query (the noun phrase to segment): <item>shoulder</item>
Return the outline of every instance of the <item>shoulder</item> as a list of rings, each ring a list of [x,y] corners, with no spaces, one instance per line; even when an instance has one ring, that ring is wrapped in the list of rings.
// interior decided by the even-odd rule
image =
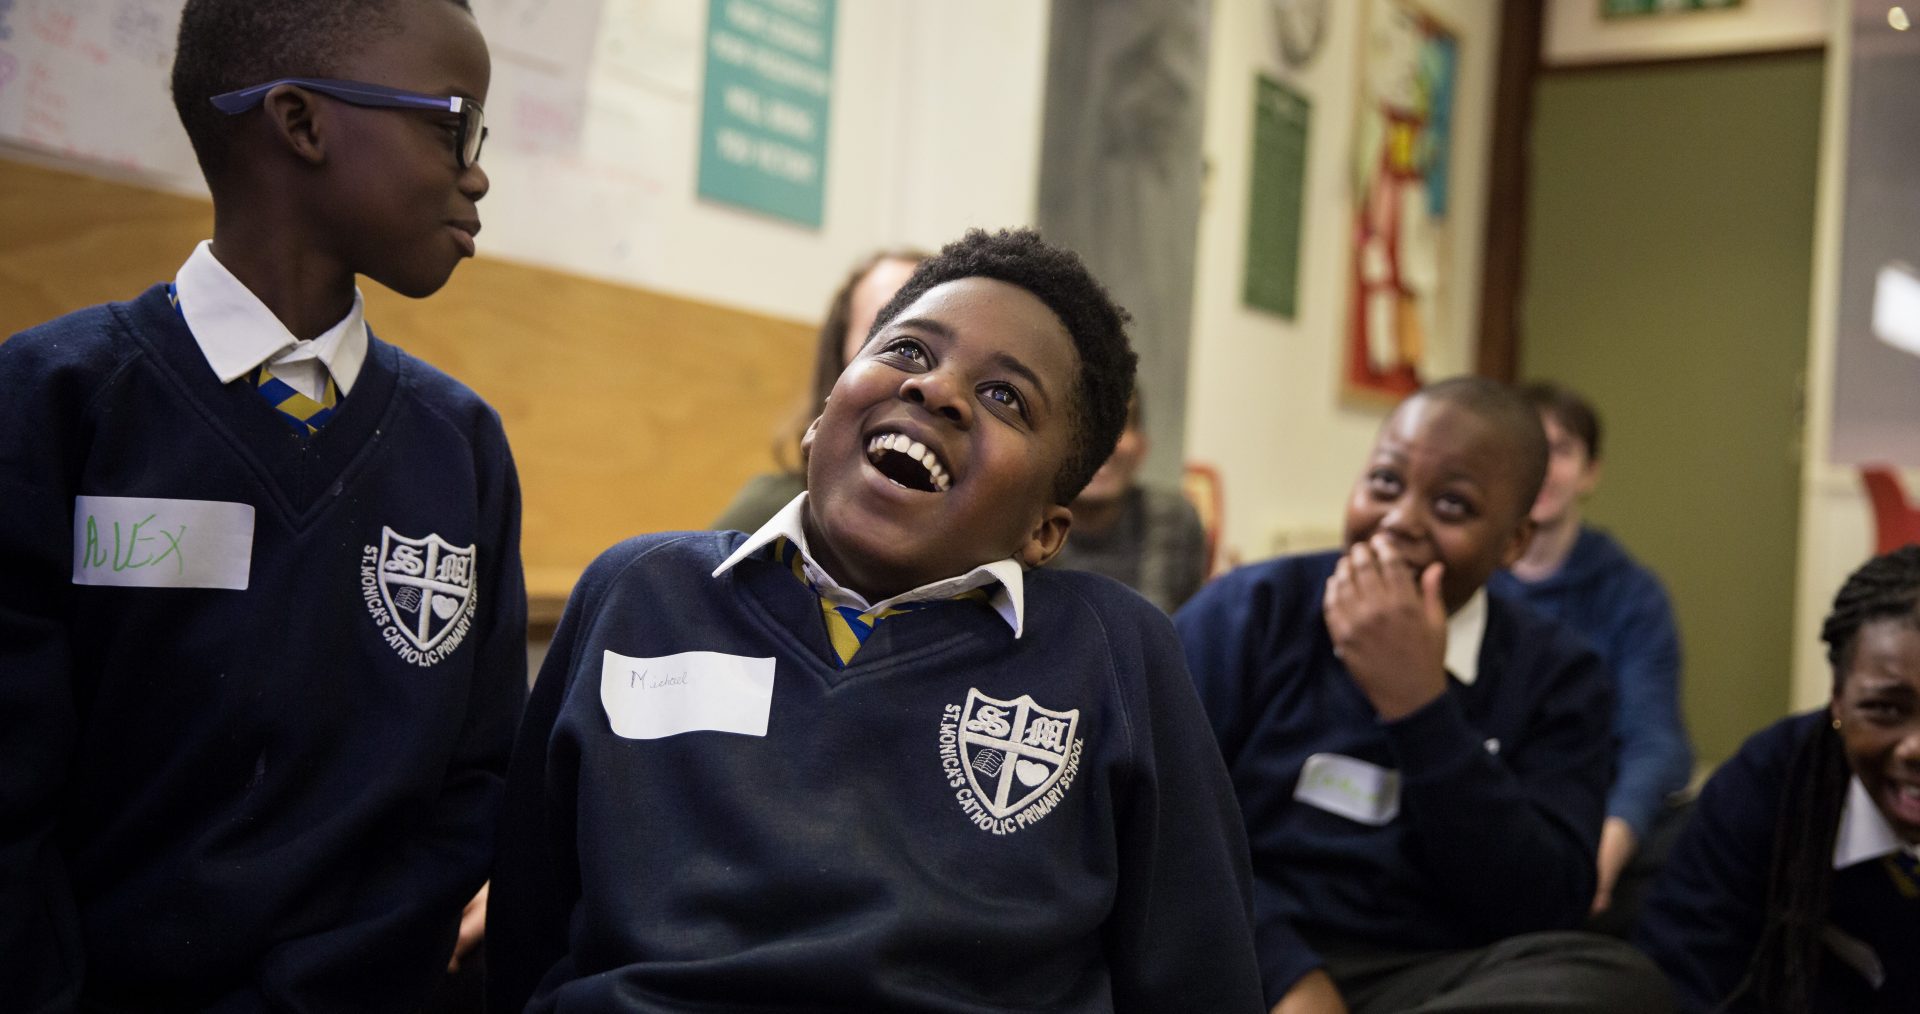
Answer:
[[[0,391],[6,391],[11,412],[0,420],[0,430],[14,425],[32,427],[68,424],[111,391],[115,381],[150,354],[149,340],[140,338],[165,326],[166,318],[158,316],[152,304],[167,308],[164,285],[155,287],[133,301],[91,306],[27,329],[0,343]]]
[[[402,388],[402,395],[454,426],[473,432],[501,433],[502,429],[498,413],[478,394],[465,384],[437,367],[369,333],[369,359],[380,359],[382,365],[394,371]]]
[[[1624,591],[1665,597],[1664,587],[1657,576],[1640,563],[1616,540],[1603,530],[1595,528],[1583,528],[1575,547],[1574,558],[1581,562],[1582,569]]]
[[[132,301],[101,304],[78,310],[19,332],[0,345],[0,372],[10,377],[55,376],[65,372],[109,369],[137,353],[138,346],[125,339],[140,326],[137,321],[151,311],[144,304],[157,299],[164,303],[164,286],[157,286]]]
[[[1059,612],[1065,625],[1096,621],[1108,625],[1126,625],[1158,622],[1165,626],[1167,616],[1137,592],[1123,583],[1096,572],[1050,567],[1028,570],[1023,577],[1027,611],[1043,610],[1048,613]]]
[[[580,584],[601,587],[638,580],[643,573],[665,581],[676,580],[687,574],[709,575],[744,538],[737,532],[681,531],[643,534],[626,539],[601,553],[583,574]]]
[[[1241,566],[1209,582],[1179,612],[1182,617],[1224,612],[1247,611],[1264,614],[1288,615],[1308,609],[1318,612],[1326,581],[1330,577],[1341,554],[1334,550],[1321,553],[1282,557]]]
[[[1755,733],[1745,740],[1735,756],[1723,764],[1710,781],[1720,780],[1723,774],[1742,777],[1757,782],[1777,785],[1783,782],[1794,755],[1804,743],[1829,721],[1829,713],[1823,708],[1786,717]]]

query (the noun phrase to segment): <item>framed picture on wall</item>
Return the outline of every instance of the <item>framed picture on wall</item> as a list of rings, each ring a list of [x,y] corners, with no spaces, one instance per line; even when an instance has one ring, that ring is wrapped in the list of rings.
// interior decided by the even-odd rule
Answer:
[[[1457,281],[1449,264],[1449,196],[1452,123],[1459,59],[1458,34],[1409,0],[1364,0],[1360,77],[1353,155],[1354,193],[1350,243],[1349,308],[1342,360],[1344,392],[1351,398],[1394,400],[1417,389]]]

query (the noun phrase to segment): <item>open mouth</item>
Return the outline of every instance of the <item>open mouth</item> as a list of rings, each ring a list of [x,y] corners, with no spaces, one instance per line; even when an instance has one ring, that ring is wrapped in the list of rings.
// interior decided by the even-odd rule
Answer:
[[[884,433],[872,437],[867,444],[866,453],[871,464],[891,481],[905,488],[931,493],[947,491],[951,486],[951,479],[947,468],[930,448],[900,433]]]

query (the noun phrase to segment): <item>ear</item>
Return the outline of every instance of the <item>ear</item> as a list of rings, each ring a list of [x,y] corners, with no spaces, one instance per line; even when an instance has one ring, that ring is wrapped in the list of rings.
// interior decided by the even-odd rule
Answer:
[[[1524,555],[1538,527],[1529,514],[1522,513],[1510,537],[1510,541],[1503,552],[1500,564],[1500,568],[1509,568]]]
[[[799,447],[801,464],[804,472],[806,465],[810,458],[811,447],[815,440],[822,416],[816,416],[807,426],[801,438]]]
[[[1048,505],[1025,542],[1015,553],[1016,558],[1028,569],[1040,567],[1055,557],[1064,546],[1072,523],[1072,515],[1070,509],[1063,505]]]
[[[274,137],[297,158],[309,164],[318,165],[326,160],[325,116],[313,94],[296,85],[284,84],[269,90],[263,101],[263,107],[272,125]]]

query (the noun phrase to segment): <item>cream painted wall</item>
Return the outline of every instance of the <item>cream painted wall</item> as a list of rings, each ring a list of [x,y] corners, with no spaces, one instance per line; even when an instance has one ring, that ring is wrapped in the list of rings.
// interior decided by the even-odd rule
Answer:
[[[1187,413],[1187,459],[1219,467],[1225,491],[1223,546],[1245,561],[1329,543],[1337,535],[1347,490],[1359,469],[1385,409],[1341,403],[1338,338],[1346,324],[1347,240],[1352,199],[1349,170],[1363,5],[1331,3],[1329,34],[1319,54],[1303,71],[1281,70],[1267,4],[1225,2],[1215,4],[1204,148],[1211,171],[1201,218]],[[1486,200],[1485,184],[1497,42],[1497,4],[1476,0],[1432,0],[1423,7],[1455,30],[1461,41],[1453,146],[1449,254],[1454,274],[1453,298],[1430,356],[1430,377],[1469,370],[1477,321]],[[1312,104],[1297,317],[1293,322],[1243,306],[1240,297],[1247,223],[1255,73],[1268,73],[1309,97]]]
[[[837,13],[824,223],[817,231],[695,197],[706,4],[604,0],[607,20],[625,12],[671,67],[640,85],[611,69],[603,51],[590,77],[584,151],[580,157],[489,156],[494,183],[485,253],[807,322],[817,318],[850,264],[875,247],[903,244],[937,247],[971,226],[1018,226],[1033,222],[1047,41],[1047,5],[1026,0],[840,0]],[[618,233],[606,238],[603,220],[618,223]]]
[[[1845,174],[1851,27],[1849,3],[1833,3],[1831,11],[1816,240],[1802,456],[1802,509],[1795,614],[1792,708],[1799,710],[1821,705],[1829,697],[1831,674],[1818,633],[1833,597],[1847,576],[1873,553],[1875,538],[1872,510],[1854,468],[1829,461],[1841,230]],[[1902,480],[1911,497],[1920,487],[1920,470],[1906,470]]]

